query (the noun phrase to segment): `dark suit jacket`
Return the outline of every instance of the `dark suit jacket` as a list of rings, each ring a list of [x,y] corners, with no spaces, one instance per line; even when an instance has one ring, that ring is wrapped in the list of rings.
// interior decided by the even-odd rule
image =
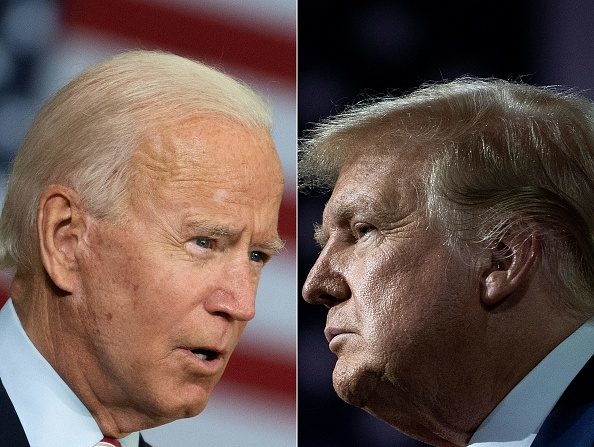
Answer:
[[[594,357],[592,357],[578,374],[563,394],[543,424],[531,447],[594,447]]]
[[[30,447],[24,431],[16,412],[0,379],[0,447]],[[147,443],[145,442],[141,436],[140,438],[139,447],[152,447]]]

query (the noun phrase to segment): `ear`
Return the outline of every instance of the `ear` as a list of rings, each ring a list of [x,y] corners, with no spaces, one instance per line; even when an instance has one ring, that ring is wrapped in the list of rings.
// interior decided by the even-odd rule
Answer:
[[[527,283],[531,272],[537,261],[540,251],[540,244],[537,237],[531,235],[519,242],[516,238],[511,240],[504,238],[492,252],[490,265],[484,273],[482,279],[483,284],[481,298],[483,304],[489,307],[500,304],[508,297]]]
[[[41,195],[37,212],[37,227],[41,261],[49,277],[55,286],[67,294],[72,293],[78,278],[78,266],[76,253],[79,248],[86,230],[85,214],[80,205],[80,197],[76,192],[65,186],[52,184],[45,188]]]

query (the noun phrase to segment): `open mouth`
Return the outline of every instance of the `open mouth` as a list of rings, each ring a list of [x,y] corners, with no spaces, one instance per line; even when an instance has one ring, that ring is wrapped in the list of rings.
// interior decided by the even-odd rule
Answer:
[[[201,360],[207,361],[211,361],[216,359],[219,357],[219,353],[217,351],[206,349],[198,348],[190,350],[192,353]]]

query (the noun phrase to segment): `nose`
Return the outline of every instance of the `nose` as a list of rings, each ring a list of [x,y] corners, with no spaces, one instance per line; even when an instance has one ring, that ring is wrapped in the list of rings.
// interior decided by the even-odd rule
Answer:
[[[302,290],[303,298],[308,302],[312,304],[324,305],[329,308],[349,299],[351,295],[350,289],[342,271],[344,266],[340,265],[338,257],[338,253],[330,254],[330,245],[327,245],[319,256],[307,277]]]
[[[255,314],[256,296],[258,281],[258,277],[253,271],[247,259],[230,264],[221,265],[220,275],[216,275],[213,271],[213,278],[216,281],[214,293],[211,293],[205,301],[205,307],[208,312],[214,315],[220,315],[229,320],[248,321],[254,318]]]

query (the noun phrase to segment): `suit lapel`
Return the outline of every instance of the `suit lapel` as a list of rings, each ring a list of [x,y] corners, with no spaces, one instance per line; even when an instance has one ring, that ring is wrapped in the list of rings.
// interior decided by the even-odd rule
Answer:
[[[142,436],[143,435],[140,435],[139,442],[139,447],[150,447],[152,446],[144,441],[144,440]]]
[[[563,394],[543,424],[531,447],[594,447],[594,357],[591,357]]]
[[[22,426],[10,399],[6,392],[6,391],[0,379],[0,446],[21,447],[30,447]],[[152,447],[143,438],[140,434],[139,441],[139,447]]]
[[[0,379],[0,444],[13,447],[30,447],[22,426],[10,399]]]

